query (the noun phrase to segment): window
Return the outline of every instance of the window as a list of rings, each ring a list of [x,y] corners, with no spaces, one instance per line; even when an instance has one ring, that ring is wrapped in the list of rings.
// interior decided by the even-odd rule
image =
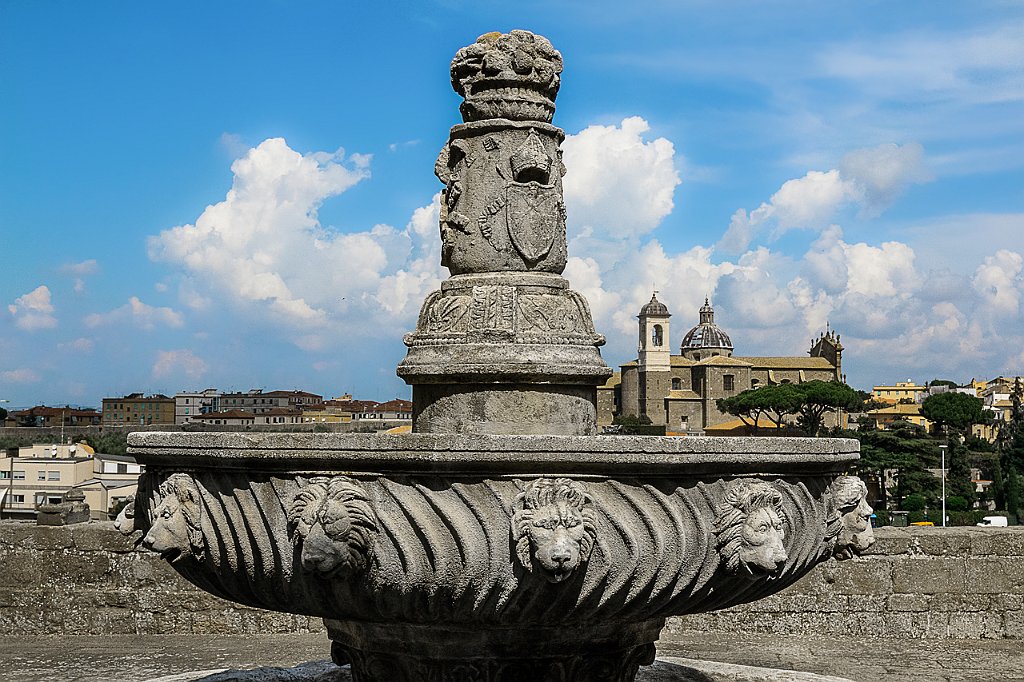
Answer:
[[[688,429],[688,416],[684,415],[680,417],[680,430],[684,431]]]
[[[11,479],[12,475],[11,476],[12,472],[8,471],[0,471],[0,479],[7,480]]]
[[[47,471],[47,481],[59,481],[61,478],[61,471]]]
[[[781,382],[781,384],[790,384],[792,380],[788,379],[783,379]]]
[[[25,499],[24,494],[11,494],[11,502],[14,504],[24,504]]]
[[[24,470],[13,470],[13,480],[26,480],[26,474]]]
[[[116,468],[116,473],[121,474],[128,474],[128,467],[127,463],[117,463]]]
[[[37,474],[37,480],[40,481],[45,481],[46,479],[46,472],[42,470],[39,470]]]
[[[734,391],[734,375],[723,375],[724,391]]]
[[[673,378],[672,380],[671,387],[672,385],[672,390],[680,390],[681,388],[681,379],[677,378]]]

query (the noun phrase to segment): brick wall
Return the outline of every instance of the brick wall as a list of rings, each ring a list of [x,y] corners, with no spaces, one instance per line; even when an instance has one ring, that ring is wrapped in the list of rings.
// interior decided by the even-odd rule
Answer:
[[[885,528],[876,530],[877,542],[864,557],[844,562],[828,561],[783,592],[760,601],[727,610],[670,619],[669,631],[701,630],[705,631],[786,634],[821,634],[913,638],[1024,638],[1024,528],[976,528]]]
[[[696,629],[712,632],[956,638],[1024,637],[1024,528],[902,529],[878,529],[878,541],[866,557],[846,562],[827,562],[784,592],[764,600],[725,611],[670,619],[669,632]],[[28,523],[0,522],[0,631],[16,634],[119,634],[210,633],[244,634],[321,631],[319,619],[270,612],[234,605],[194,588],[154,555],[137,550],[108,523],[95,522],[69,527],[38,527]]]

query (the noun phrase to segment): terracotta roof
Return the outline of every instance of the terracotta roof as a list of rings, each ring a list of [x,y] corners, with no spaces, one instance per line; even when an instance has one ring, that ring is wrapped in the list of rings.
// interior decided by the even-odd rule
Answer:
[[[797,356],[791,357],[756,357],[734,356],[735,359],[741,360],[750,364],[757,368],[770,368],[815,369],[834,369],[834,365],[829,362],[827,358],[821,357],[812,357],[808,356],[804,357]]]
[[[382,411],[411,412],[414,404],[410,401],[398,398],[377,405],[376,410]]]
[[[638,361],[637,360],[634,360],[627,362],[620,365],[620,367],[634,367],[639,365]]]
[[[303,397],[308,397],[317,398],[318,400],[322,400],[322,396],[303,391],[294,390],[294,391],[275,390],[273,391],[262,393],[263,397],[286,397],[290,396]]]
[[[302,410],[296,407],[276,407],[261,413],[263,415],[278,416],[282,415],[293,416],[297,416],[302,414]]]
[[[615,371],[608,379],[604,384],[598,387],[598,389],[613,389],[621,384],[621,372]]]
[[[344,407],[346,407],[352,412],[366,412],[375,410],[380,403],[370,400],[352,400],[350,401],[346,401]]]
[[[62,413],[67,417],[77,416],[82,417],[93,417],[102,418],[102,413],[96,410],[86,409],[81,409],[66,407],[62,408],[58,407],[36,406],[25,410],[11,411],[10,414],[13,417],[26,416],[43,416],[60,417]]]
[[[702,396],[691,390],[670,390],[666,399],[679,400],[700,400]]]
[[[690,359],[680,355],[674,355],[670,357],[670,365],[674,367],[687,367],[692,366],[696,364],[696,362]]]
[[[741,359],[722,355],[723,356],[714,356],[700,360],[695,363],[696,365],[711,366],[730,366],[747,367],[751,366],[751,363]]]

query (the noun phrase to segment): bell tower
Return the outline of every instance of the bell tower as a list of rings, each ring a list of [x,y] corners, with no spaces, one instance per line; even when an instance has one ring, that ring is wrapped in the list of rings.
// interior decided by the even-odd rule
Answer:
[[[669,329],[669,320],[671,316],[666,305],[656,299],[656,290],[652,295],[651,301],[644,305],[638,316],[639,322],[639,334],[638,357],[641,372],[670,372],[670,357],[671,351]]]

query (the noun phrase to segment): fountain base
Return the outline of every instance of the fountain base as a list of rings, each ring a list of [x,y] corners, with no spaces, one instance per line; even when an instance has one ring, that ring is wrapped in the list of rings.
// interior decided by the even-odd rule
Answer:
[[[332,659],[339,665],[351,664],[353,682],[384,682],[469,680],[483,682],[633,682],[640,666],[651,664],[655,658],[655,643],[665,619],[656,619],[640,623],[581,627],[482,628],[473,626],[380,624],[326,619],[325,623],[332,642]]]

